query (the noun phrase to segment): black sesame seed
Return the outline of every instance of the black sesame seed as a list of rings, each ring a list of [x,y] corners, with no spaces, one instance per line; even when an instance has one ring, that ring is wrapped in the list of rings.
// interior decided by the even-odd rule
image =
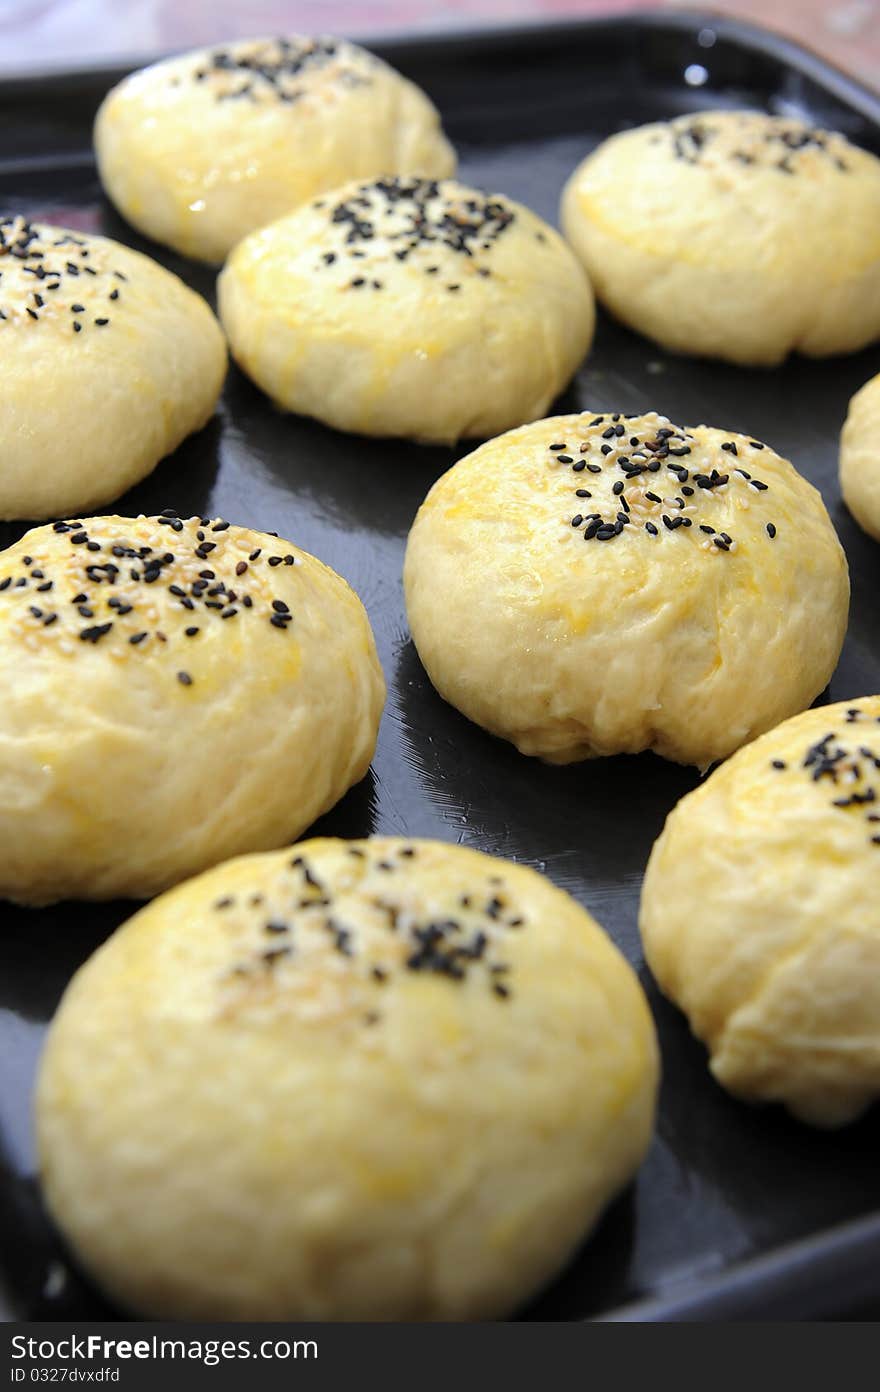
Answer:
[[[103,624],[95,625],[80,631],[79,636],[82,641],[86,641],[95,644],[107,633],[113,628],[112,620]]]

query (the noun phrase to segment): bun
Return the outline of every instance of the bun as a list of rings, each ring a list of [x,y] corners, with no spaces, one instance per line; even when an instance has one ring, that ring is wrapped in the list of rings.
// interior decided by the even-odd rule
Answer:
[[[484,436],[540,415],[567,383],[590,346],[594,324],[593,298],[581,269],[561,238],[531,211],[499,195],[489,195],[451,181],[385,179],[350,184],[249,237],[236,249],[219,280],[219,310],[235,359],[282,408],[313,416],[336,428],[369,435],[406,437],[448,443],[461,437]]]
[[[848,508],[864,531],[875,539],[880,541],[880,417],[880,373],[857,392],[851,400],[847,418],[841,437],[839,470],[841,491]]]
[[[805,706],[824,688],[837,662],[846,629],[849,589],[846,560],[820,496],[785,459],[747,435],[700,426],[684,429],[653,411],[641,416],[586,412],[538,422],[490,441],[457,463],[434,485],[418,513],[408,540],[404,576],[409,625],[421,659],[438,692],[471,719],[529,754],[558,762],[651,749],[669,759],[704,767]]]
[[[120,929],[75,976],[51,1028],[38,1085],[37,1120],[43,1189],[50,1211],[93,1279],[121,1305],[153,1318],[276,1320],[453,1320],[501,1317],[556,1272],[642,1160],[651,1138],[658,1066],[652,1018],[634,973],[586,912],[537,873],[458,846],[378,838],[358,843],[315,839],[283,852],[234,860],[158,899]]]
[[[421,90],[364,49],[341,39],[295,37],[247,40],[193,52],[151,66],[128,77],[109,93],[95,119],[95,148],[103,186],[120,211],[138,230],[188,256],[219,264],[246,234],[346,180],[386,173],[444,176],[455,172],[455,153],[441,130],[438,113]]]
[[[590,274],[599,299],[621,320],[667,349],[749,365],[774,366],[794,350],[814,358],[852,352],[880,337],[880,160],[835,133],[815,129],[795,119],[756,112],[712,111],[639,127],[609,138],[575,170],[564,190],[561,213],[563,230]]]
[[[4,365],[0,383],[0,409],[5,427],[0,472],[0,519],[38,519],[85,511],[115,499],[144,477],[189,434],[205,425],[215,407],[226,371],[226,351],[221,331],[207,304],[176,277],[146,257],[111,240],[14,217],[0,218],[0,341]]]
[[[385,690],[367,617],[357,597],[336,573],[290,543],[215,519],[180,519],[168,512],[158,517],[99,517],[38,528],[0,555],[0,682],[5,692],[0,721],[0,896],[38,905],[65,898],[147,897],[237,852],[272,848],[291,841],[365,774],[372,756]]]
[[[674,808],[651,855],[642,893],[640,924],[647,960],[663,991],[684,1010],[696,1035],[706,1043],[715,1079],[737,1096],[752,1102],[781,1102],[799,1119],[826,1128],[855,1120],[880,1093],[880,911],[880,801],[880,697],[868,697],[804,712],[740,751]]]

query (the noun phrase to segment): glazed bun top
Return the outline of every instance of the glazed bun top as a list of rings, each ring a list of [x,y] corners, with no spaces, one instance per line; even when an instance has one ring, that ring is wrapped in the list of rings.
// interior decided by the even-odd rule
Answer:
[[[199,259],[220,262],[239,238],[317,194],[353,178],[389,172],[447,175],[455,169],[455,155],[441,129],[436,110],[421,90],[366,50],[340,38],[298,36],[261,38],[195,51],[136,72],[111,91],[97,115],[95,138],[101,175],[108,192],[125,216],[153,237]]]
[[[402,325],[398,332],[418,333],[427,341],[440,336],[447,322],[475,320],[482,312],[510,301],[527,301],[544,290],[549,313],[562,293],[569,293],[573,317],[584,302],[591,322],[591,299],[584,275],[561,237],[535,213],[503,195],[484,192],[456,180],[386,177],[349,183],[252,235],[231,260],[239,277],[249,277],[256,298],[266,299],[270,290],[280,310],[307,295],[312,306],[322,306],[322,317],[371,324],[383,313]],[[278,263],[278,247],[284,251],[283,266]],[[564,270],[568,274],[563,285],[558,284]]]
[[[722,111],[686,116],[625,131],[603,143],[584,165],[583,189],[597,215],[605,210],[616,226],[626,225],[660,257],[678,252],[695,264],[711,263],[714,267],[766,264],[765,257],[804,259],[851,274],[875,263],[880,255],[880,160],[839,134],[816,129],[796,119],[748,111]],[[724,219],[712,216],[711,198],[723,195]],[[797,235],[789,242],[764,241],[764,234],[778,236],[786,229]]]
[[[67,343],[71,335],[108,327],[113,320],[129,318],[137,289],[128,294],[124,288],[129,277],[125,269],[133,259],[145,261],[135,252],[107,239],[40,222],[32,222],[21,215],[0,217],[0,333],[31,322],[42,324],[42,335],[63,335]]]
[[[0,556],[0,637],[21,642],[25,647],[71,658],[86,654],[89,645],[101,645],[102,652],[112,649],[117,662],[144,662],[174,652],[183,657],[179,639],[201,635],[209,642],[211,656],[218,656],[216,643],[224,644],[245,625],[251,633],[256,624],[268,624],[286,634],[293,623],[289,569],[306,561],[317,568],[321,564],[288,544],[216,518],[179,518],[172,509],[158,516],[132,518],[110,517],[59,521],[31,532]],[[198,659],[204,648],[191,642],[186,648],[187,659]],[[217,620],[240,619],[233,628],[218,625]]]

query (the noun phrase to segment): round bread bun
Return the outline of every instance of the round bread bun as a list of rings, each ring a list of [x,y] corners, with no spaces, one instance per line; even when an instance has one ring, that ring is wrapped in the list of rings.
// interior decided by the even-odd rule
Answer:
[[[97,114],[94,145],[103,187],[122,214],[142,232],[186,255],[219,264],[242,237],[316,195],[352,179],[387,173],[445,176],[455,172],[455,153],[443,133],[436,110],[422,91],[372,54],[345,40],[296,36],[278,39],[260,38],[192,52],[133,73],[110,92]]]
[[[0,386],[3,445],[0,457],[0,519],[43,519],[106,504],[142,479],[190,433],[204,426],[214,410],[226,372],[226,351],[220,327],[204,300],[168,271],[146,257],[111,240],[13,216],[0,218],[0,349],[4,354]]]
[[[841,437],[839,470],[841,491],[845,502],[861,528],[876,540],[880,540],[880,430],[880,373],[857,392],[850,402],[847,418]]]
[[[367,616],[357,597],[335,572],[288,542],[216,519],[180,519],[168,512],[158,517],[105,517],[59,522],[29,532],[0,556],[0,841],[0,895],[22,903],[43,904],[66,898],[147,897],[235,853],[274,848],[293,840],[365,773],[373,753],[385,689]]]
[[[233,253],[219,280],[219,312],[236,361],[282,408],[315,417],[336,428],[368,435],[409,437],[431,442],[452,442],[461,437],[482,437],[539,416],[570,379],[591,344],[595,316],[591,291],[579,264],[562,239],[534,213],[502,196],[486,194],[452,181],[382,178],[368,183],[352,183],[247,238]]]
[[[130,920],[76,973],[51,1028],[36,1094],[40,1168],[48,1208],[90,1275],[122,1306],[155,1318],[271,1320],[462,1320],[506,1315],[558,1270],[642,1161],[651,1137],[659,1065],[652,1019],[634,972],[585,910],[536,872],[455,845],[394,839],[348,842],[322,838],[273,854],[239,858],[175,889]]]
[[[640,926],[647,960],[662,990],[686,1013],[694,1033],[707,1044],[713,1076],[736,1096],[754,1102],[782,1102],[798,1119],[831,1128],[853,1121],[880,1093],[880,696],[808,710],[743,749],[676,806],[652,852],[642,891]]]
[[[672,351],[724,359],[741,365],[777,365],[793,350],[815,358],[855,351],[880,336],[880,160],[836,134],[813,128],[795,119],[756,112],[713,111],[644,126],[610,137],[576,169],[565,187],[561,211],[563,230],[590,273],[598,298],[622,321]]]
[[[685,429],[654,412],[638,416],[587,412],[545,420],[490,441],[457,463],[431,489],[409,533],[404,576],[410,628],[421,659],[439,694],[479,725],[513,742],[521,751],[556,763],[649,749],[677,762],[706,766],[810,703],[822,691],[835,667],[846,629],[849,588],[846,560],[820,496],[785,460],[751,437],[702,426]]]

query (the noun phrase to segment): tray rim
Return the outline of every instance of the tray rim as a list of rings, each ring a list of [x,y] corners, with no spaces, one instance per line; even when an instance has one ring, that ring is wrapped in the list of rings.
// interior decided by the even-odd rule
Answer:
[[[855,1300],[869,1299],[880,1283],[880,1201],[877,1208],[847,1222],[820,1228],[803,1238],[775,1246],[756,1256],[732,1261],[721,1270],[703,1278],[686,1277],[666,1284],[656,1293],[572,1322],[724,1322],[756,1318],[818,1320],[839,1314],[852,1302],[852,1291],[842,1303],[823,1300],[855,1273],[858,1283]],[[526,45],[532,50],[582,43],[600,32],[651,30],[696,37],[702,29],[711,29],[720,39],[767,58],[804,77],[880,129],[880,93],[785,34],[709,9],[673,11],[635,10],[618,14],[512,24],[501,21],[434,31],[381,31],[352,39],[389,60],[424,50],[449,54],[466,47],[470,52],[515,51]],[[84,92],[106,84],[107,89],[133,71],[188,49],[155,51],[130,60],[119,58],[101,64],[49,64],[0,77],[0,103],[33,97],[44,83]],[[7,1277],[0,1268],[0,1322],[18,1322]],[[7,166],[0,159],[0,173],[29,166],[27,156]],[[790,1301],[807,1301],[807,1313],[793,1316]]]
[[[576,42],[601,31],[651,29],[694,36],[709,28],[724,40],[777,61],[813,81],[829,93],[856,109],[865,118],[880,125],[880,86],[876,91],[805,45],[780,32],[711,9],[637,10],[622,13],[558,20],[460,26],[438,31],[391,30],[351,36],[353,41],[383,56],[412,53],[422,48],[435,52],[466,47],[480,51],[497,48],[516,49],[526,44],[548,49],[566,41]],[[19,92],[28,96],[39,84],[63,81],[65,85],[87,89],[100,82],[113,83],[141,68],[188,51],[190,47],[153,50],[131,59],[119,56],[102,63],[60,63],[31,67],[0,77],[0,98],[14,98]]]

